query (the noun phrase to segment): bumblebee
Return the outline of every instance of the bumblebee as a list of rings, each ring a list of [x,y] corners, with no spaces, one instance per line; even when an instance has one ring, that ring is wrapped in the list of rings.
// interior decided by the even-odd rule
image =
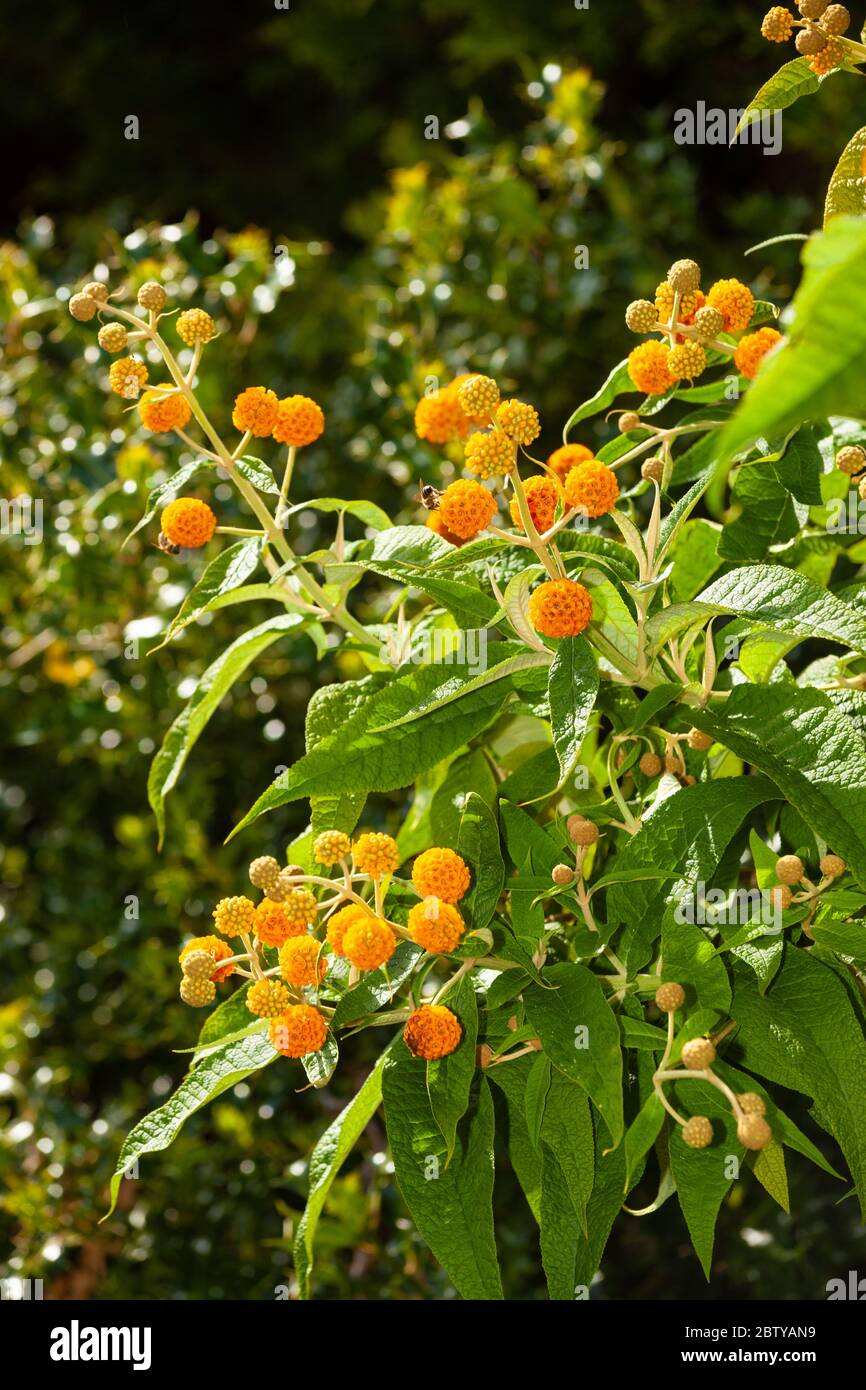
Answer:
[[[156,544],[159,549],[167,555],[176,556],[181,555],[182,547],[170,541],[161,530],[158,535]]]
[[[422,481],[417,500],[428,510],[432,511],[437,509],[442,495],[441,491],[429,484],[424,484]]]

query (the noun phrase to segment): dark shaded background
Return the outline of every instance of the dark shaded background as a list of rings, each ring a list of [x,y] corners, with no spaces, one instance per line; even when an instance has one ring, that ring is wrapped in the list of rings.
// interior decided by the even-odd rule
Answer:
[[[796,249],[786,245],[743,261],[743,250],[767,236],[816,227],[829,171],[856,124],[857,83],[834,79],[786,116],[783,153],[672,145],[672,113],[682,105],[741,106],[787,54],[759,38],[762,5],[591,0],[589,10],[528,0],[294,0],[288,13],[262,4],[43,7],[7,0],[0,22],[4,61],[0,300],[4,350],[0,395],[4,491],[37,495],[47,508],[44,544],[0,548],[0,725],[4,728],[2,902],[0,1273],[43,1278],[55,1297],[268,1297],[291,1278],[290,1235],[306,1186],[304,1155],[366,1071],[376,1042],[358,1038],[328,1093],[295,1095],[299,1072],[275,1067],[193,1119],[170,1152],[146,1159],[113,1221],[96,1228],[122,1133],[176,1083],[199,1021],[175,1001],[177,943],[224,891],[241,891],[244,863],[256,853],[279,851],[301,826],[301,807],[222,848],[223,837],[282,763],[301,751],[303,711],[318,682],[357,672],[330,660],[317,670],[310,648],[270,649],[214,717],[170,802],[168,846],[159,857],[144,792],[148,762],[195,676],[236,636],[241,619],[229,611],[152,658],[126,655],[127,624],[148,616],[163,625],[199,565],[171,566],[146,532],[120,554],[120,539],[139,517],[148,485],[177,468],[177,445],[145,435],[106,389],[92,327],[73,325],[55,295],[106,265],[113,286],[162,275],[217,316],[223,336],[208,350],[201,395],[222,425],[241,386],[259,381],[321,399],[329,428],[297,473],[299,495],[371,495],[399,519],[415,518],[418,479],[448,477],[453,464],[415,439],[411,412],[428,374],[487,369],[538,405],[553,448],[564,416],[629,348],[621,313],[629,299],[649,293],[673,257],[695,255],[709,278],[738,274],[781,303],[797,282]],[[706,1290],[673,1202],[649,1219],[617,1223],[598,1292],[618,1297],[822,1297],[826,1280],[864,1263],[866,1248],[844,1189],[795,1157],[790,1161],[794,1217],[786,1218],[752,1180],[737,1186],[721,1214],[714,1284]],[[405,1218],[375,1123],[335,1191],[322,1232],[318,1287],[326,1296],[376,1299],[453,1296]],[[544,1297],[530,1217],[502,1155],[496,1193],[508,1296]],[[371,805],[373,821],[393,829],[406,809],[399,795]],[[295,269],[289,283],[279,280],[273,247],[287,244]],[[380,616],[389,599],[369,592],[365,615]],[[140,140],[122,138],[127,115],[140,118]],[[327,540],[312,517],[302,549]],[[442,123],[438,142],[423,139],[428,115]],[[590,270],[575,269],[576,245],[589,248]],[[793,1099],[790,1112],[816,1135]]]

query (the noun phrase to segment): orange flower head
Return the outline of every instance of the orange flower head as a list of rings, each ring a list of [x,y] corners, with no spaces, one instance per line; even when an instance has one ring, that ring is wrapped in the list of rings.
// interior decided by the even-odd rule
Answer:
[[[556,509],[560,496],[560,489],[556,481],[547,475],[535,475],[526,480],[523,486],[529,513],[536,531],[543,534],[554,524]],[[515,526],[524,529],[516,496],[510,503],[510,514]]]
[[[155,433],[165,433],[184,428],[191,418],[191,409],[185,398],[179,393],[164,395],[163,391],[173,390],[168,383],[163,383],[155,390],[146,392],[139,402],[139,414],[145,427]]]
[[[305,888],[289,888],[283,897],[279,899],[288,920],[296,927],[304,929],[314,922],[319,909],[319,905],[313,893]]]
[[[668,348],[660,340],[652,339],[635,347],[628,356],[628,373],[637,389],[649,395],[662,395],[676,383],[668,367]]]
[[[143,387],[148,379],[148,369],[144,363],[133,357],[125,357],[114,362],[109,369],[109,385],[113,392],[127,399],[137,400]]]
[[[309,445],[322,435],[325,427],[325,417],[319,405],[311,399],[301,394],[282,399],[279,403],[275,422],[272,431],[274,439],[289,446],[298,447]]]
[[[492,378],[481,375],[470,375],[463,380],[457,390],[458,401],[465,414],[480,424],[488,424],[500,401],[500,394],[498,386]]]
[[[270,1021],[269,1038],[273,1047],[284,1056],[298,1058],[317,1052],[324,1046],[327,1035],[327,1024],[322,1014],[309,1004],[292,1005]]]
[[[764,358],[777,343],[781,341],[782,336],[777,330],[764,326],[753,333],[745,335],[740,341],[734,355],[735,366],[747,379],[752,380],[756,377]]]
[[[195,951],[205,951],[213,957],[215,964],[219,961],[230,958],[234,953],[232,949],[227,942],[213,935],[194,938],[183,947],[178,960],[182,964],[186,956]],[[218,983],[227,978],[236,971],[234,965],[216,967],[210,977],[213,982]]]
[[[717,309],[723,315],[725,332],[733,333],[742,332],[749,326],[754,310],[754,296],[749,288],[736,279],[718,280],[709,290],[707,300],[709,306]]]
[[[434,896],[447,903],[454,903],[463,898],[468,890],[470,882],[469,870],[461,856],[451,849],[435,847],[421,853],[415,860],[412,871],[412,883],[421,898]]]
[[[217,524],[217,518],[207,503],[195,498],[178,498],[170,503],[161,514],[161,531],[170,542],[188,549],[200,548],[209,542],[213,535]]]
[[[256,906],[254,928],[256,936],[263,945],[280,948],[288,939],[306,933],[307,921],[299,921],[291,916],[283,902],[277,902],[266,897]]]
[[[456,949],[465,930],[464,920],[454,905],[431,896],[411,907],[408,918],[408,927],[414,941],[431,954],[447,953]]]
[[[571,470],[565,482],[565,498],[568,508],[580,508],[590,517],[598,517],[609,512],[615,504],[619,494],[619,489],[615,473],[608,467],[596,459],[592,459]]]
[[[659,321],[665,324],[669,324],[674,302],[675,291],[671,285],[665,280],[658,285],[655,292],[655,305]],[[699,291],[688,291],[681,295],[677,321],[689,323],[700,305],[698,298]],[[701,303],[704,295],[700,295]]]
[[[512,440],[500,430],[487,432],[477,431],[470,435],[465,446],[465,467],[478,478],[485,480],[498,475],[509,474],[513,471],[515,464],[516,448]]]
[[[471,539],[488,526],[497,510],[496,502],[490,491],[480,483],[470,480],[460,479],[450,484],[442,493],[438,509],[440,517],[446,529],[463,540]]]
[[[236,428],[243,433],[250,433],[257,438],[265,438],[271,435],[277,420],[279,403],[275,392],[260,386],[247,388],[236,397],[232,414],[232,421]]]
[[[342,954],[359,970],[368,971],[378,969],[393,955],[397,944],[396,936],[390,926],[379,918],[368,914],[361,914],[345,931],[342,942]]]
[[[273,979],[263,979],[252,984],[246,995],[246,1006],[253,1013],[261,1017],[272,1018],[286,1010],[291,1005],[291,997],[285,986],[280,981]]]
[[[692,340],[687,340],[675,345],[668,353],[668,366],[670,373],[679,380],[684,379],[692,380],[702,374],[707,366],[707,358],[703,347],[698,343]]]
[[[354,843],[353,850],[355,864],[359,871],[368,874],[374,878],[393,873],[400,863],[400,855],[396,841],[389,835],[376,832],[363,833]]]
[[[569,579],[545,581],[535,589],[530,598],[529,607],[529,619],[536,631],[547,637],[558,638],[577,635],[587,627],[592,617],[592,599],[584,586]]]
[[[405,1043],[414,1056],[424,1059],[433,1060],[449,1055],[455,1051],[462,1039],[462,1026],[459,1019],[445,1005],[422,1005],[412,1013],[405,1026],[403,1035]]]
[[[839,37],[830,37],[824,48],[809,58],[809,65],[812,71],[818,76],[824,76],[843,63],[845,56],[845,49]]]
[[[343,947],[345,935],[349,928],[359,921],[371,918],[373,914],[355,903],[349,904],[335,912],[328,922],[326,937],[328,943],[335,955],[343,957],[345,953]]]
[[[307,934],[301,934],[286,941],[280,949],[279,956],[280,969],[284,980],[296,988],[316,985],[323,979],[327,969],[327,959],[322,953],[321,943],[314,937]]]
[[[500,403],[496,413],[496,419],[502,431],[513,441],[524,446],[530,446],[540,433],[541,426],[538,414],[534,407],[529,404],[513,398]]]
[[[437,511],[428,512],[426,520],[426,527],[448,543],[458,548],[465,544],[464,539],[449,530]]]
[[[423,397],[416,406],[414,417],[415,430],[418,437],[434,445],[444,445],[465,439],[471,423],[462,409],[456,392],[446,387]]]
[[[790,38],[793,31],[794,21],[794,15],[787,9],[780,6],[773,6],[766,14],[761,25],[761,35],[770,42],[783,43]]]
[[[556,475],[560,483],[564,483],[566,478],[573,467],[594,457],[592,450],[581,444],[566,444],[554,451],[547,459],[547,465]]]
[[[184,311],[176,320],[176,332],[187,347],[194,347],[199,344],[204,344],[211,340],[216,335],[216,328],[213,318],[206,311],[197,308]]]
[[[226,936],[235,936],[253,931],[255,923],[256,906],[251,900],[243,896],[221,898],[212,913],[216,929]]]

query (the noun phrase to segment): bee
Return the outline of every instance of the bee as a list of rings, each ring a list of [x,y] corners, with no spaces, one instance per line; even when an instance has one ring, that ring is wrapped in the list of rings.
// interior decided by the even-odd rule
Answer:
[[[158,548],[166,554],[173,556],[177,556],[181,553],[182,547],[170,541],[161,530],[156,543]]]
[[[417,500],[428,510],[434,511],[438,508],[442,493],[430,484],[424,484],[422,480],[420,491]]]

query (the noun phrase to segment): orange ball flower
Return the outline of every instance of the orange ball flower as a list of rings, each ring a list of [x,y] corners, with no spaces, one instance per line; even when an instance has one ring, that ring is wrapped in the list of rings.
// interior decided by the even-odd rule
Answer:
[[[365,914],[360,916],[346,929],[342,943],[342,952],[352,965],[361,970],[367,971],[379,968],[393,955],[397,944],[396,936],[390,926],[379,918]]]
[[[355,865],[361,872],[377,878],[394,872],[399,865],[400,855],[396,841],[390,835],[374,832],[363,833],[354,843],[353,850]]]
[[[538,414],[534,407],[529,404],[513,398],[499,404],[496,414],[496,419],[502,431],[512,440],[524,446],[530,446],[540,433],[541,426]]]
[[[405,1043],[414,1056],[429,1060],[437,1059],[452,1054],[460,1043],[462,1036],[462,1026],[459,1019],[445,1005],[422,1005],[412,1013],[405,1026],[403,1035]]]
[[[283,904],[265,897],[255,908],[254,931],[259,941],[266,946],[280,947],[291,938],[305,934],[307,922],[295,920]]]
[[[349,836],[339,830],[328,830],[320,833],[316,838],[313,845],[313,855],[316,862],[327,867],[332,867],[348,856],[351,849],[351,842]]]
[[[266,438],[272,434],[278,416],[279,402],[275,392],[259,386],[247,388],[236,397],[232,415],[232,421],[236,428],[243,433],[249,433],[258,438]]]
[[[420,854],[415,860],[412,871],[412,883],[421,897],[434,896],[447,903],[454,903],[463,898],[469,888],[470,880],[469,870],[461,856],[451,849],[434,847]]]
[[[592,600],[584,586],[568,578],[545,582],[538,586],[530,597],[529,608],[529,619],[536,631],[551,638],[559,638],[577,635],[587,627],[592,617]]]
[[[500,474],[509,474],[514,470],[516,450],[515,445],[502,431],[493,431],[486,433],[477,430],[467,440],[465,448],[465,465],[468,470],[480,479],[485,480]]]
[[[496,502],[490,491],[481,484],[470,480],[460,479],[450,484],[441,495],[438,508],[441,519],[447,530],[464,540],[471,539],[488,526],[497,510]]]
[[[272,429],[273,436],[278,442],[295,447],[301,447],[312,443],[323,433],[325,426],[325,417],[319,405],[311,399],[302,395],[295,395],[279,401],[276,419]]]
[[[176,330],[179,336],[188,347],[206,343],[216,335],[216,328],[213,318],[206,311],[196,308],[181,313],[176,322]]]
[[[845,50],[839,38],[834,36],[830,38],[823,49],[809,58],[809,66],[816,75],[823,76],[842,64],[845,57]]]
[[[156,390],[146,392],[139,402],[139,412],[142,422],[146,428],[156,433],[167,433],[177,428],[182,429],[191,419],[191,409],[185,398],[178,393],[163,396],[162,391],[172,389],[168,383],[164,383]]]
[[[560,483],[564,483],[566,478],[573,467],[594,457],[592,450],[581,444],[566,444],[554,451],[547,459],[547,465],[556,475]]]
[[[327,1036],[327,1024],[322,1014],[311,1005],[301,1004],[291,1006],[271,1020],[269,1027],[269,1038],[273,1047],[284,1056],[299,1058],[321,1050]]]
[[[192,498],[179,498],[170,503],[161,514],[161,529],[166,538],[174,544],[190,549],[200,548],[209,542],[213,535],[217,522],[217,518],[209,506],[201,500]]]
[[[244,896],[222,898],[215,907],[212,914],[216,928],[224,935],[233,936],[249,932],[254,928],[256,908],[252,901]]]
[[[635,387],[649,395],[660,395],[667,391],[676,383],[668,367],[668,349],[661,341],[653,339],[634,348],[628,356],[628,373]]]
[[[112,391],[125,398],[134,400],[138,399],[142,388],[148,380],[148,369],[144,363],[133,357],[125,357],[113,363],[109,370],[109,384]]]
[[[764,326],[753,333],[745,335],[740,341],[734,356],[734,362],[739,371],[750,380],[755,379],[764,358],[777,343],[781,341],[782,336],[777,330]]]
[[[444,388],[425,396],[417,404],[414,416],[415,429],[418,437],[436,445],[443,445],[465,439],[470,427],[469,419],[461,407],[457,393],[449,388]]]
[[[722,313],[724,320],[724,331],[736,333],[745,330],[750,323],[754,309],[754,297],[750,289],[736,279],[718,280],[708,292],[707,303]]]
[[[345,955],[343,944],[346,933],[350,927],[361,921],[372,918],[372,914],[356,903],[351,903],[335,912],[328,922],[326,937],[327,941],[335,955],[342,957]]]
[[[465,930],[464,919],[454,906],[432,896],[422,902],[415,904],[409,912],[408,927],[414,941],[431,954],[446,953],[456,949]]]
[[[524,489],[528,511],[537,532],[545,533],[554,523],[556,510],[560,495],[560,490],[555,480],[546,475],[537,475],[525,480]],[[524,529],[516,496],[510,503],[510,513],[515,526]]]
[[[285,986],[279,980],[265,979],[252,984],[246,995],[246,1007],[253,1013],[261,1017],[271,1018],[283,1012],[291,1003],[291,997]]]
[[[464,539],[449,530],[442,520],[437,510],[428,513],[425,526],[452,546],[459,547],[465,544]]]
[[[499,402],[500,395],[498,386],[492,378],[481,375],[468,375],[460,381],[457,391],[458,401],[465,414],[480,424],[488,424]]]
[[[608,467],[596,459],[592,459],[571,470],[565,484],[565,495],[566,503],[569,508],[580,508],[589,516],[594,518],[605,514],[613,508],[619,495],[619,489],[615,473]]]
[[[321,954],[321,944],[316,938],[306,934],[301,934],[286,941],[279,951],[279,964],[283,978],[290,984],[298,988],[315,985],[323,979],[327,969],[327,958]]]
[[[230,958],[234,953],[230,945],[225,941],[213,935],[194,938],[185,945],[180,953],[179,960],[181,964],[187,955],[194,951],[205,951],[213,957],[216,966],[216,962]],[[210,977],[213,982],[218,983],[227,978],[236,971],[234,965],[216,967],[213,973]]]

